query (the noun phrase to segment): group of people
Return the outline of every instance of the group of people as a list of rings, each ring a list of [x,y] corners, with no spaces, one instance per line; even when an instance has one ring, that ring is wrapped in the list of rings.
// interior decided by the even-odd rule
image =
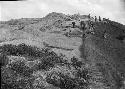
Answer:
[[[94,25],[93,21],[89,20],[90,21],[80,21],[80,28],[83,32],[84,31],[87,29],[91,30],[92,32],[93,30]],[[77,23],[73,22],[72,23],[72,27],[75,28],[75,24]]]
[[[89,20],[87,21],[80,21],[80,29],[82,30],[83,34],[85,33],[89,34],[87,33],[95,34],[95,25],[96,23],[94,22],[103,22],[105,25],[105,23],[109,23],[108,20],[110,20],[105,18],[101,19],[100,15],[98,19],[95,15],[94,21],[92,20],[91,19],[90,13],[88,16]],[[73,28],[75,28],[76,23],[73,21],[72,24]]]
[[[89,19],[88,22],[89,26],[93,27],[93,22],[95,22],[102,21],[100,15],[98,20],[96,16],[95,15],[94,21],[93,21]],[[86,25],[86,22],[85,21],[81,21],[80,24],[81,28],[84,29]],[[77,23],[73,22],[72,23],[73,28],[75,28],[75,24]],[[88,18],[91,18],[89,13]],[[106,19],[104,18],[102,19],[106,21]]]
[[[94,22],[90,20],[88,21],[81,21],[80,24],[81,30],[84,31],[88,30],[88,32],[92,32],[93,34],[94,28]]]

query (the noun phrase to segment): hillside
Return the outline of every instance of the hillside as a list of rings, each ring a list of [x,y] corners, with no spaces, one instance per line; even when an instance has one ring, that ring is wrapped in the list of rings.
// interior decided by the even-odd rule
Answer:
[[[107,19],[99,20],[100,19],[95,20],[93,17],[89,17],[89,15],[81,15],[77,14],[71,15],[67,15],[60,13],[53,12],[42,18],[29,18],[13,19],[9,21],[4,21],[0,22],[0,49],[1,71],[1,89],[124,89],[125,87],[125,29],[125,25]]]

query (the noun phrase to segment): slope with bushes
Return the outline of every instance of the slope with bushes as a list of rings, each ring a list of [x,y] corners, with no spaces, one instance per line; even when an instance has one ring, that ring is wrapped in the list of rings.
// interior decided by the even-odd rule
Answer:
[[[124,25],[118,23],[113,21],[108,20],[104,21],[94,21],[94,18],[87,15],[82,15],[78,14],[72,15],[67,15],[60,13],[53,12],[49,14],[43,18],[25,18],[13,20],[2,22],[0,22],[0,52],[1,74],[1,88],[4,89],[124,89],[125,83],[124,85],[125,77],[125,69],[124,71],[125,65],[125,46],[124,39],[125,41]],[[80,22],[85,21],[86,30],[81,28]],[[93,27],[88,23],[93,23]],[[73,26],[72,22],[75,22],[75,25]]]

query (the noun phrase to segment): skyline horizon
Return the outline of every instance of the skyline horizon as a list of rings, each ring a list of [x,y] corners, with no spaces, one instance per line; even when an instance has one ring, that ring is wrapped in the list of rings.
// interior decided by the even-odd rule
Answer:
[[[24,0],[26,1],[10,2],[6,2],[4,1],[0,3],[0,9],[1,13],[0,17],[0,21],[8,21],[12,19],[30,18],[42,18],[46,16],[48,14],[53,12],[62,13],[66,15],[71,15],[75,14],[86,15],[91,14],[92,17],[96,16],[99,17],[99,16],[103,18],[109,18],[110,20],[124,24],[125,24],[125,15],[124,8],[122,6],[123,2],[122,4],[121,0],[93,0],[95,1],[87,0],[54,0],[45,0],[47,1],[41,0]]]

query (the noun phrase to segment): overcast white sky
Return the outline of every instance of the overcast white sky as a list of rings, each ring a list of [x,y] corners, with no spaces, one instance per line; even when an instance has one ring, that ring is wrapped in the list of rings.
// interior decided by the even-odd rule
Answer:
[[[79,13],[84,15],[85,14],[89,14],[89,13],[93,16],[99,16],[109,18],[112,20],[118,21],[124,24],[125,24],[125,9],[123,7],[124,4],[121,2],[120,1],[122,0],[27,0],[23,1],[5,1],[1,1],[0,4],[1,7],[0,8],[1,15],[0,16],[0,20],[7,20],[19,18],[41,18],[51,12],[57,12],[67,14],[72,14]]]

